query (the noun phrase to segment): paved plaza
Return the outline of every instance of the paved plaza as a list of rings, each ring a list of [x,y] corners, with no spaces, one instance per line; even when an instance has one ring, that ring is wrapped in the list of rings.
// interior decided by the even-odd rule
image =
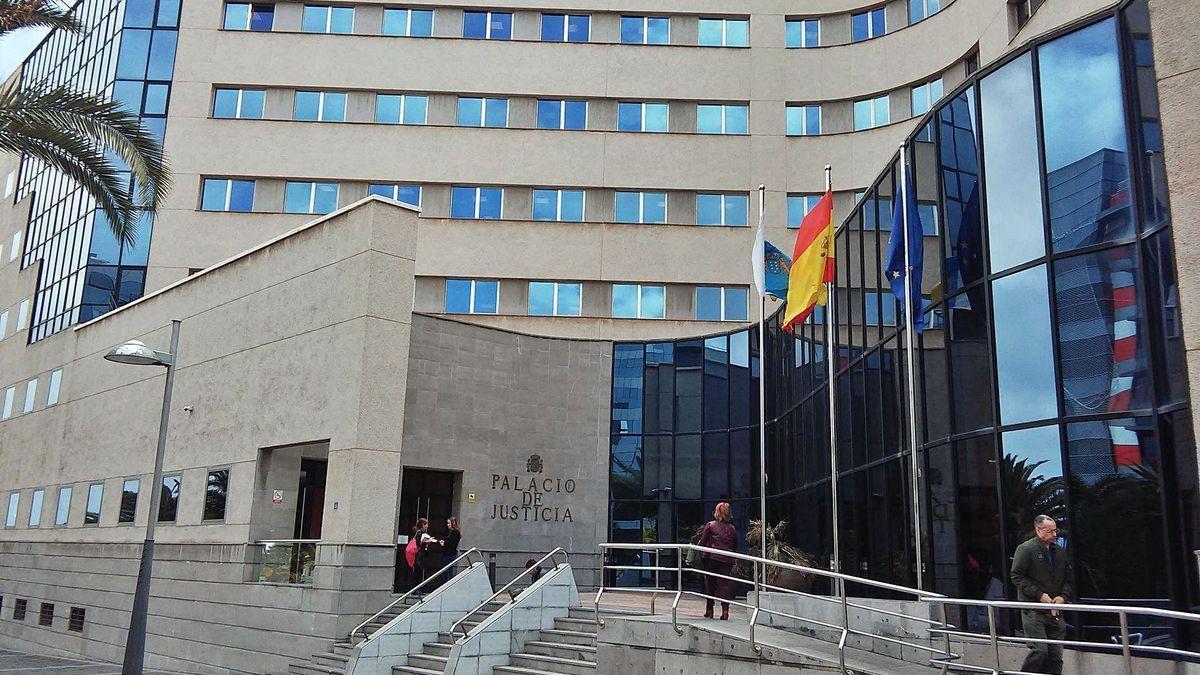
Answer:
[[[121,664],[27,654],[7,649],[0,642],[0,673],[35,673],[39,675],[119,675],[121,671]],[[146,675],[171,675],[169,672],[146,670]]]

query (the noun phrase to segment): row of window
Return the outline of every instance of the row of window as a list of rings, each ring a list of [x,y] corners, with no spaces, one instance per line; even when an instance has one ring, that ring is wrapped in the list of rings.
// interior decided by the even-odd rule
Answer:
[[[696,45],[716,47],[749,47],[749,20],[745,18],[702,17],[697,20]],[[671,40],[670,16],[625,15],[620,18],[619,43],[634,45],[669,45]],[[300,31],[324,34],[350,34],[354,32],[355,8],[351,6],[304,5]],[[590,14],[541,13],[540,40],[546,42],[588,43],[592,41]],[[435,9],[384,8],[381,35],[405,37],[432,37]],[[461,37],[469,39],[512,40],[514,13],[499,11],[463,11]],[[261,3],[226,3],[223,28],[230,30],[270,31],[274,29],[275,4]],[[791,48],[821,47],[821,17],[785,19],[786,47]],[[886,17],[883,6],[850,14],[851,42],[858,42],[881,36],[887,32]],[[908,0],[909,25],[917,23],[940,10],[942,0]]]
[[[58,404],[62,377],[62,369],[56,369],[49,374],[45,400],[45,406],[49,407]],[[20,414],[27,414],[33,411],[36,406],[39,379],[35,377],[25,383],[23,402]],[[0,419],[7,420],[15,414],[14,407],[16,400],[17,384],[4,389],[3,404]],[[0,312],[0,329],[4,328],[7,321],[8,311]],[[22,302],[23,316],[28,317],[27,305],[28,300]],[[28,326],[18,323],[18,330],[23,329]]]
[[[299,121],[342,122],[347,121],[347,91],[296,90],[291,119]],[[670,103],[658,101],[618,101],[616,131],[664,133],[669,131]],[[373,122],[384,124],[424,125],[428,123],[428,96],[421,94],[376,94]],[[697,104],[695,131],[702,134],[748,135],[749,106],[744,104]],[[457,97],[456,126],[509,128],[509,98],[461,97]],[[264,114],[265,89],[217,87],[214,93],[212,115],[216,118],[262,119]],[[538,99],[535,128],[561,130],[588,130],[588,100]],[[854,130],[859,131],[889,124],[892,120],[888,93],[878,96],[853,101]],[[799,136],[818,135],[822,133],[820,104],[793,103],[786,106],[786,134]],[[923,115],[943,94],[943,81],[938,78],[911,88],[911,116]]]
[[[203,511],[203,522],[223,521],[225,517],[229,483],[230,468],[208,470]],[[176,523],[183,475],[175,473],[163,475],[157,520],[161,523]],[[129,524],[135,521],[140,494],[141,478],[129,478],[122,481],[117,518],[117,524]],[[105,482],[93,482],[88,485],[82,522],[84,526],[100,525],[105,487]],[[54,511],[54,527],[71,527],[71,508],[74,489],[73,485],[58,486],[57,501]],[[45,489],[38,488],[31,491],[27,523],[30,528],[41,528],[44,507]],[[15,490],[9,494],[5,523],[5,528],[16,528],[22,493]]]
[[[67,630],[73,632],[82,632],[86,621],[86,609],[79,607],[71,607],[68,620]],[[55,609],[55,603],[41,602],[38,617],[38,626],[52,627]],[[28,611],[28,600],[23,598],[17,598],[14,602],[12,613],[12,619],[16,621],[25,621]],[[4,598],[0,595],[0,611],[2,611]]]
[[[530,281],[528,285],[528,316],[578,317],[582,315],[582,284],[578,282]],[[499,314],[499,280],[473,279],[446,279],[444,311],[449,314]],[[665,319],[666,286],[650,284],[612,284],[611,318]],[[748,289],[743,287],[700,286],[695,289],[694,318],[699,321],[748,321]]]

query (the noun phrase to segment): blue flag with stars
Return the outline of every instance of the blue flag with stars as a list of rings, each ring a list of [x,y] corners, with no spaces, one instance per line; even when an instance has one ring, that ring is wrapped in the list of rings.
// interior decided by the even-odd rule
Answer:
[[[923,331],[925,324],[925,314],[920,293],[923,265],[923,229],[910,176],[907,176],[902,188],[903,200],[894,200],[893,218],[889,240],[885,273],[894,294],[901,304],[901,309],[905,309],[906,281],[904,243],[906,238],[908,243],[908,276],[911,276],[911,287],[913,291],[913,329],[918,333]],[[908,237],[904,237],[905,231],[904,224],[907,211]]]
[[[789,282],[789,273],[791,262],[790,258],[780,250],[769,242],[764,241],[765,293],[778,299],[786,301]]]

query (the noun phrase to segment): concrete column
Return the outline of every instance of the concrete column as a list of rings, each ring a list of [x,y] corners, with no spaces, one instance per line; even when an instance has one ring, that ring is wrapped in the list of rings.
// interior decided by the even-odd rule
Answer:
[[[435,37],[461,37],[463,24],[463,10],[458,8],[446,8],[440,7],[435,10],[435,15],[431,34]]]
[[[275,213],[283,211],[284,199],[285,181],[281,179],[261,178],[255,181],[255,193],[252,208],[254,212],[262,212]]]
[[[303,9],[304,4],[295,2],[284,2],[276,4],[273,22],[273,29],[276,31],[299,31],[302,25]]]
[[[500,292],[498,314],[523,315],[528,314],[528,280],[515,280],[505,279],[500,285]]]
[[[665,318],[669,320],[689,320],[694,319],[694,287],[690,285],[668,284],[665,290]]]
[[[697,112],[697,103],[689,101],[672,101],[669,105],[669,114],[668,127],[671,132],[692,133],[696,132]]]
[[[696,216],[695,201],[695,192],[667,192],[667,222],[675,224],[694,224]]]
[[[591,42],[598,43],[615,43],[619,42],[620,29],[620,14],[602,13],[604,14],[592,14],[590,20]]]

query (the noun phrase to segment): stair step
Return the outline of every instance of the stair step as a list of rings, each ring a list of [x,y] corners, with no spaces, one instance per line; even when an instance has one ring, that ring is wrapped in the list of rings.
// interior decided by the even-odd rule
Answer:
[[[319,665],[311,663],[293,663],[289,665],[289,674],[302,675],[345,675],[345,668],[337,668]]]
[[[596,645],[597,634],[593,632],[587,632],[565,629],[559,629],[544,629],[539,633],[543,641],[579,645]]]
[[[539,641],[529,641],[524,644],[524,649],[529,653],[573,659],[590,661],[595,662],[597,653],[597,647],[590,645],[575,645],[552,642]]]
[[[444,672],[447,662],[447,657],[421,653],[422,654],[410,654],[408,657],[408,665],[434,670],[438,672]]]
[[[315,654],[311,657],[313,663],[324,666],[344,669],[349,660],[349,656],[330,652],[321,654]]]
[[[440,643],[453,645],[456,641],[456,636],[451,635],[449,632],[437,632],[437,641]]]
[[[586,675],[596,672],[597,666],[595,662],[529,653],[518,653],[510,656],[510,664],[521,667],[538,668],[554,672],[576,675]]]
[[[563,675],[554,671],[547,671],[538,669],[519,666],[508,665],[506,666],[494,666],[493,671],[496,674],[523,675]]]
[[[411,666],[392,666],[392,673],[400,673],[412,675],[444,675],[444,671],[440,670],[433,670]]]
[[[352,654],[355,644],[348,642],[341,642],[333,644],[333,653],[348,656]]]
[[[423,653],[448,657],[451,651],[453,644],[435,642],[427,642],[423,644]]]
[[[593,620],[583,619],[567,617],[568,618],[555,618],[554,621],[555,628],[571,630],[588,633],[595,635],[597,631],[597,623]]]

